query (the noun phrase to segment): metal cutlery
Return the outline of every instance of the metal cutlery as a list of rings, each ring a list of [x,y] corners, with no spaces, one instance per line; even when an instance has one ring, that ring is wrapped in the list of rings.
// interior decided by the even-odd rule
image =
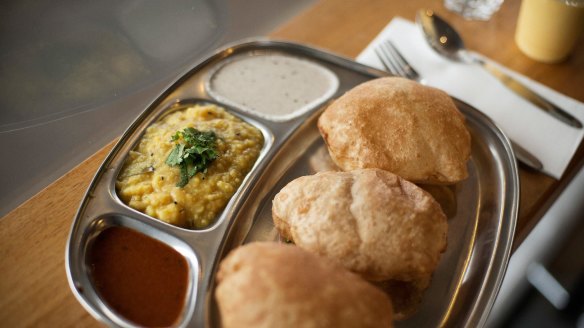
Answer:
[[[447,22],[430,10],[423,9],[418,11],[416,18],[416,22],[421,28],[427,42],[437,53],[451,60],[466,63],[480,65],[499,80],[505,86],[537,107],[550,115],[566,124],[576,128],[583,128],[582,123],[572,115],[541,96],[517,80],[506,74],[501,69],[477,56],[467,50],[461,37]]]
[[[386,70],[397,76],[399,76],[414,80],[424,84],[424,81],[422,77],[407,61],[399,52],[390,40],[385,40],[375,47],[374,50],[376,54],[381,61]],[[512,141],[511,142],[513,149],[518,160],[535,170],[540,171],[543,169],[543,164],[531,153],[519,145]]]

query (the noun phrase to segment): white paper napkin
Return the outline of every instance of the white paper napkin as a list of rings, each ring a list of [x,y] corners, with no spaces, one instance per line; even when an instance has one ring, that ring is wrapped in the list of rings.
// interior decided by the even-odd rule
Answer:
[[[494,120],[507,136],[536,156],[543,164],[545,173],[559,179],[561,177],[584,135],[584,129],[578,129],[567,125],[539,109],[510,90],[479,65],[459,63],[448,60],[435,53],[426,42],[420,29],[413,23],[400,17],[395,17],[357,58],[357,61],[384,70],[382,63],[375,54],[373,47],[383,40],[390,39],[413,67],[420,73],[426,84],[440,89],[480,110]],[[566,96],[493,62],[503,70],[519,80],[533,90],[584,122],[584,104]]]

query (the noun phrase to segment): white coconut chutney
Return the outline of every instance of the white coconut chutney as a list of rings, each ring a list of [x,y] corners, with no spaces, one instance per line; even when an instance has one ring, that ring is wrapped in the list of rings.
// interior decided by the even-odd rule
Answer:
[[[256,55],[236,57],[222,65],[211,74],[207,87],[208,91],[216,100],[269,119],[277,121],[284,121],[302,114],[326,101],[336,92],[339,83],[336,75],[328,69],[316,63],[301,58],[278,54],[256,54]]]

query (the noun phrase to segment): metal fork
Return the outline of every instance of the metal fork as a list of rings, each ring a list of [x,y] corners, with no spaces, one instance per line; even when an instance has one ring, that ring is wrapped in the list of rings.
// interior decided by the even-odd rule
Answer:
[[[422,79],[418,72],[411,66],[399,52],[393,43],[389,40],[386,40],[374,48],[376,54],[381,61],[386,70],[390,72],[395,75],[400,76],[420,82],[422,81]]]
[[[399,52],[393,43],[389,40],[385,40],[373,49],[381,61],[386,70],[390,72],[394,75],[404,77],[424,84],[424,80],[421,76],[407,61]],[[535,156],[525,149],[510,139],[516,158],[520,161],[532,169],[539,171],[543,171],[543,164]]]

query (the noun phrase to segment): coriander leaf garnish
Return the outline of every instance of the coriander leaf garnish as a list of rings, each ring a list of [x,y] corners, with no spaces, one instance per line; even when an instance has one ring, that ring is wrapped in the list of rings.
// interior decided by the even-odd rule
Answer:
[[[217,144],[217,137],[213,131],[208,131],[202,132],[189,126],[182,131],[177,131],[171,138],[171,142],[175,142],[175,146],[166,159],[166,163],[170,166],[179,166],[180,170],[180,180],[177,184],[178,187],[184,187],[194,175],[199,172],[206,172],[207,168],[218,156],[216,148]]]

